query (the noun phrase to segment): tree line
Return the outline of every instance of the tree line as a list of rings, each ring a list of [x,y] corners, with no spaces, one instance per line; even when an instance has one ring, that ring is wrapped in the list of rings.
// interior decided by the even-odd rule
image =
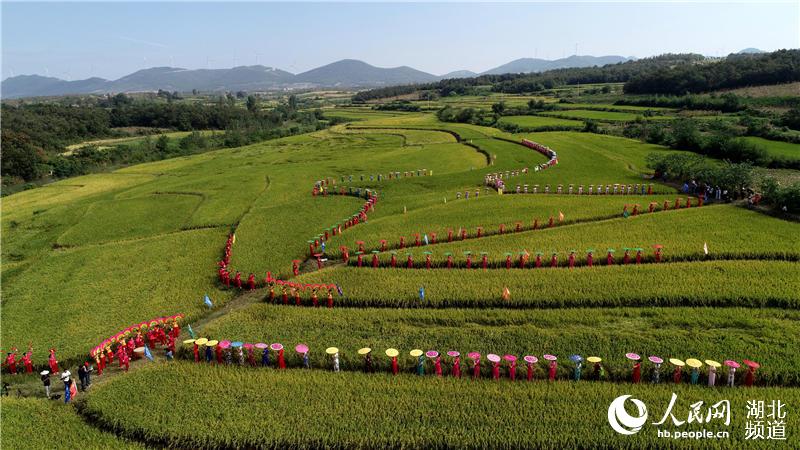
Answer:
[[[156,160],[205,149],[243,145],[261,140],[317,129],[325,125],[321,111],[300,111],[297,98],[293,96],[278,106],[267,111],[261,110],[256,97],[247,96],[244,109],[236,104],[236,98],[231,93],[209,104],[136,100],[123,93],[92,103],[61,104],[57,103],[2,104],[2,169],[4,185],[33,181],[47,176],[64,177],[86,173],[107,165],[121,165]],[[226,132],[212,139],[198,134],[181,146],[171,147],[162,140],[146,139],[140,144],[118,145],[109,150],[86,149],[69,156],[62,155],[68,145],[88,140],[131,136],[118,130],[124,127],[182,131],[205,130],[221,130]]]
[[[800,50],[781,50],[763,54],[733,54],[719,61],[701,61],[696,64],[687,64],[661,68],[653,71],[645,71],[634,75],[624,84],[624,93],[629,94],[664,94],[679,95],[758,85],[767,85],[800,81]]]

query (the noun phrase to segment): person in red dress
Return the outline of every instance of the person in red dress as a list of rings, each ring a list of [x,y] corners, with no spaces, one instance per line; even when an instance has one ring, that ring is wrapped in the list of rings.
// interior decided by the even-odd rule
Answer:
[[[59,372],[58,363],[58,362],[55,355],[56,351],[54,347],[49,350],[50,355],[49,356],[49,364],[51,373],[55,374]]]
[[[234,283],[236,287],[236,288],[240,289],[242,288],[242,284],[241,273],[238,271],[237,271],[234,279]]]
[[[549,369],[549,379],[550,381],[554,381],[556,377],[557,367],[557,362],[554,360],[550,362]]]
[[[633,369],[632,380],[634,384],[636,384],[640,383],[641,375],[641,362],[637,360],[634,364]]]
[[[255,290],[255,275],[252,273],[250,273],[250,274],[247,281],[249,291],[250,290]]]
[[[32,361],[32,347],[30,344],[28,350],[22,357],[22,362],[25,368],[25,373],[29,374],[33,372]]]
[[[436,376],[440,377],[442,376],[441,355],[439,355],[435,358],[434,362],[435,372]]]
[[[17,365],[16,356],[17,348],[12,347],[11,351],[7,353],[7,356],[5,362],[10,374],[15,375],[17,372]]]
[[[286,368],[286,364],[284,356],[284,349],[280,349],[278,353],[278,366],[281,370]]]

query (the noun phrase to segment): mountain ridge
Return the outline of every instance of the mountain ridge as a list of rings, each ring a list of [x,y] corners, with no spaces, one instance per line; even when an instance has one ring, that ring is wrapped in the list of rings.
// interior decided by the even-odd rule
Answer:
[[[164,66],[141,69],[115,80],[96,77],[72,81],[38,75],[21,75],[4,79],[0,88],[3,99],[43,96],[145,92],[161,90],[188,92],[193,90],[218,92],[231,91],[259,91],[324,87],[351,88],[355,89],[407,84],[432,82],[447,78],[467,78],[485,74],[533,72],[563,68],[611,64],[630,60],[621,56],[574,56],[553,60],[530,58],[521,58],[481,73],[464,70],[455,71],[439,76],[407,66],[385,68],[374,66],[356,59],[343,59],[297,74],[280,69],[261,65],[241,66],[222,69],[192,69]]]

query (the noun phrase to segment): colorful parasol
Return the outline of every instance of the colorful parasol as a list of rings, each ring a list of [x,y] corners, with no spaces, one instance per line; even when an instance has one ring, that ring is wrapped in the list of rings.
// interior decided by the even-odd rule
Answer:
[[[253,346],[258,349],[262,349],[262,350],[267,348],[268,346],[267,344],[263,343],[257,343]]]
[[[740,367],[740,365],[738,362],[731,360],[727,360],[723,363],[727,366],[735,369]]]
[[[532,364],[534,364],[538,362],[538,358],[535,356],[531,355],[527,355],[522,359],[526,362]]]
[[[195,339],[187,339],[183,341],[183,344],[191,344],[195,343]]]
[[[746,365],[751,368],[756,369],[760,367],[760,364],[754,361],[749,360],[744,358],[743,363]]]
[[[295,346],[295,350],[297,353],[304,354],[305,354],[309,352],[309,348],[306,344],[300,343],[302,344],[298,344]]]
[[[674,358],[670,358],[669,361],[672,364],[676,366],[681,367],[685,366],[685,362],[681,360]]]
[[[279,351],[283,349],[284,348],[282,344],[278,343],[274,343],[270,345],[270,349],[274,351]]]
[[[717,368],[721,367],[721,364],[719,362],[712,360],[708,360],[708,359],[704,361],[706,365],[707,365],[711,367]]]
[[[480,360],[481,358],[481,354],[478,352],[471,352],[467,354],[468,358],[475,360]]]
[[[546,354],[542,356],[545,360],[552,361],[556,361],[557,359],[556,355]]]
[[[587,358],[587,361],[591,363],[598,363],[602,361],[602,359],[598,357],[594,356],[591,356]]]
[[[372,350],[372,349],[368,347],[365,347],[358,350],[358,352],[359,355],[365,355],[371,352]]]
[[[661,364],[663,363],[663,359],[657,356],[651,356],[647,359],[651,362],[655,364]]]
[[[330,347],[326,349],[326,353],[330,355],[333,355],[339,352],[339,349],[336,347]]]
[[[515,355],[507,354],[503,356],[503,359],[509,362],[514,362],[518,359],[517,358]]]
[[[432,350],[429,351],[425,353],[426,357],[431,358],[435,358],[439,356],[439,355],[438,351]]]
[[[690,358],[685,361],[686,365],[687,365],[693,368],[698,368],[702,366],[702,362],[699,360],[694,358]]]
[[[398,356],[399,355],[399,351],[397,349],[391,348],[389,350],[388,348],[385,352],[388,357],[394,358]]]
[[[487,357],[488,360],[494,363],[500,362],[501,358],[499,355],[495,354],[488,354]]]
[[[223,340],[219,345],[220,348],[225,349],[229,348],[231,346],[231,342],[227,340]]]
[[[201,345],[205,345],[208,341],[208,339],[206,338],[200,338],[195,341],[195,344],[199,346]]]
[[[413,357],[418,357],[422,355],[423,353],[423,351],[419,349],[414,349],[410,351],[410,355]]]
[[[449,351],[448,350],[447,355],[451,357],[456,357],[460,356],[460,353],[457,351]]]
[[[635,353],[626,353],[626,358],[628,358],[630,360],[637,361],[641,359],[640,355],[639,355]]]

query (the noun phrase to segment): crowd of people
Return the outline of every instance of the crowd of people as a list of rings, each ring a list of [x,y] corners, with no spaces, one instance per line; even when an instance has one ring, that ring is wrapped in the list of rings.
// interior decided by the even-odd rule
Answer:
[[[487,375],[496,380],[504,378],[514,381],[519,379],[534,380],[540,372],[544,372],[543,378],[553,381],[559,378],[558,356],[544,353],[541,360],[535,355],[518,356],[510,354],[487,354],[488,367],[484,370],[482,366],[482,355],[478,352],[470,352],[464,355],[468,360],[466,368],[462,367],[462,353],[452,350],[443,354],[435,350],[424,352],[419,349],[410,350],[408,360],[400,361],[400,351],[391,347],[384,352],[388,359],[379,364],[397,375],[401,370],[421,375],[431,373],[437,376],[469,377],[477,379]],[[285,369],[290,366],[313,369],[309,356],[310,347],[302,343],[295,346],[296,359],[290,359],[285,353],[285,347],[280,343],[266,344],[201,338],[183,340],[184,345],[191,346],[191,352],[184,353],[198,363]],[[647,358],[650,383],[662,383],[662,366],[666,360],[672,367],[670,379],[675,384],[684,383],[701,384],[701,375],[705,378],[704,384],[713,387],[717,385],[717,378],[722,376],[721,371],[725,370],[725,385],[731,387],[736,386],[737,370],[743,366],[747,367],[742,383],[749,388],[754,384],[756,371],[761,365],[745,358],[742,363],[727,359],[722,363],[707,358],[704,362],[694,358],[683,360],[676,358],[665,359],[654,355]],[[598,381],[608,379],[602,358],[595,356],[584,357],[576,354],[567,357],[569,378],[578,381],[582,379],[585,362],[591,365],[590,373],[585,378]],[[373,374],[378,370],[371,347],[363,347],[356,352],[362,360],[363,366],[351,368]],[[626,353],[626,357],[631,363],[629,381],[635,384],[641,383],[643,378],[642,357],[635,353]],[[325,349],[326,359],[325,367],[335,372],[342,371],[341,352],[338,347],[329,347]],[[525,376],[517,375],[519,362],[525,365]],[[700,370],[705,366],[705,374]]]

